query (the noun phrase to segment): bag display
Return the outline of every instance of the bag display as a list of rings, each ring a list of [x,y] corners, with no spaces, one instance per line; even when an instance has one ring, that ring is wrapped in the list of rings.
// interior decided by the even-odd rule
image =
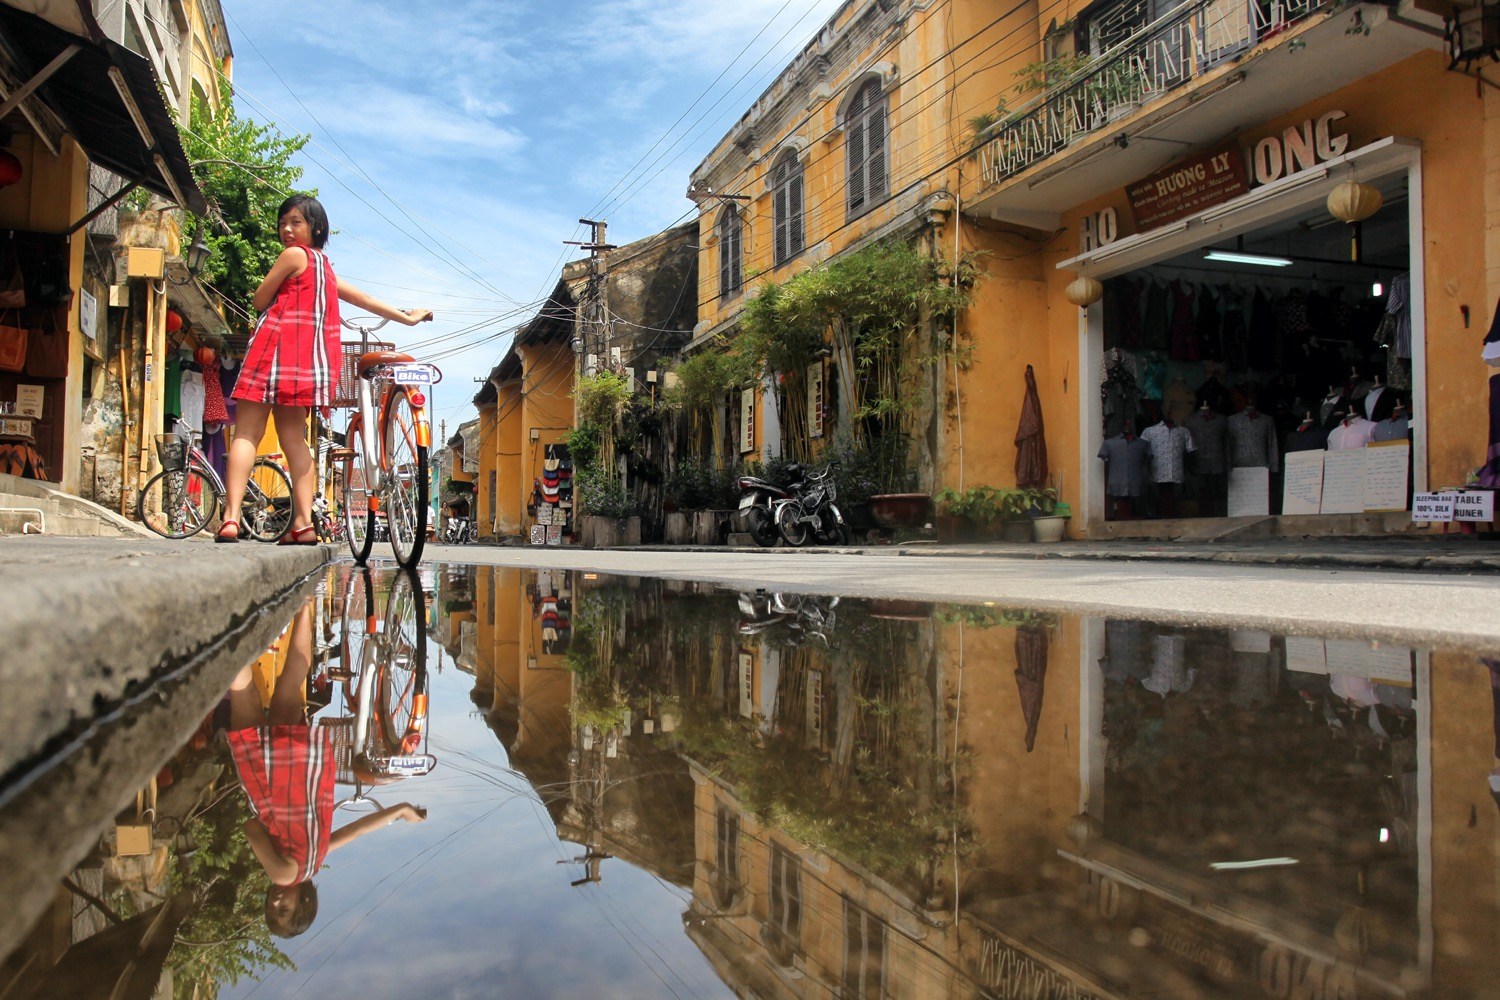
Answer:
[[[25,281],[15,249],[14,240],[8,240],[4,253],[0,253],[0,309],[16,309],[26,306]]]
[[[67,374],[70,349],[70,337],[66,323],[66,311],[60,308],[46,310],[47,321],[44,328],[31,330],[24,369],[26,376],[42,379],[53,379],[64,378]]]
[[[0,371],[21,372],[25,369],[28,353],[30,330],[22,325],[18,311],[10,310],[0,314]]]

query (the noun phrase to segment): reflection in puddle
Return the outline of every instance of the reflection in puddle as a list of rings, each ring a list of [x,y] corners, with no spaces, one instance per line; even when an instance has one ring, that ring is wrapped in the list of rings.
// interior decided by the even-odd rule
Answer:
[[[356,975],[372,995],[506,992],[515,995],[1213,997],[1482,996],[1500,975],[1495,779],[1500,671],[1465,652],[998,609],[717,590],[694,583],[442,566],[420,578],[339,566],[271,648],[237,677],[222,705],[63,881],[55,904],[26,942],[4,942],[6,996],[105,995],[127,980],[138,995],[223,996],[341,990]]]

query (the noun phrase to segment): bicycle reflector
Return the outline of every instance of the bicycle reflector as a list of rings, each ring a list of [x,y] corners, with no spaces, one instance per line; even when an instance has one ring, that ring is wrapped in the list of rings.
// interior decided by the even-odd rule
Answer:
[[[423,407],[426,403],[426,399],[424,394],[419,392],[409,392],[408,397],[411,404],[416,407]]]

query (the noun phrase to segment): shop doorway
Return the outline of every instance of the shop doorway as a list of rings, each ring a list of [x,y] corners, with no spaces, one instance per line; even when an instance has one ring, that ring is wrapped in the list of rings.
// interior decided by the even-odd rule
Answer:
[[[1408,508],[1415,472],[1411,459],[1424,454],[1421,385],[1420,287],[1411,238],[1419,210],[1410,195],[1416,172],[1403,169],[1366,182],[1382,191],[1382,209],[1356,228],[1330,217],[1320,197],[1278,207],[1263,224],[1233,231],[1226,228],[1185,249],[1182,240],[1106,279],[1103,301],[1090,311],[1088,339],[1097,354],[1098,410],[1088,413],[1090,453],[1105,460],[1095,479],[1093,511],[1104,521],[1147,521],[1309,513],[1304,504],[1283,508],[1288,452],[1341,450],[1387,440],[1405,457],[1404,493],[1381,510]]]

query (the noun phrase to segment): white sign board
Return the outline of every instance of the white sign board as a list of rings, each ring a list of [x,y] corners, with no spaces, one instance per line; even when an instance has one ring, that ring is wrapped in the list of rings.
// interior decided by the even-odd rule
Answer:
[[[79,323],[80,329],[84,336],[91,340],[97,340],[98,332],[98,316],[97,299],[85,289],[79,289]]]
[[[1282,513],[1288,515],[1304,515],[1317,514],[1321,511],[1323,472],[1325,452],[1320,449],[1286,453]]]
[[[1365,449],[1365,477],[1363,503],[1365,511],[1400,511],[1406,509],[1407,479],[1410,450],[1410,443],[1403,441],[1373,443]]]
[[[1420,493],[1413,496],[1412,520],[1430,522],[1452,522],[1454,513],[1454,495],[1441,493]]]
[[[1362,513],[1364,509],[1365,471],[1365,449],[1350,449],[1325,452],[1321,510],[1323,514],[1346,513]]]
[[[1227,516],[1231,517],[1264,516],[1269,513],[1269,470],[1264,467],[1237,467],[1230,470]]]
[[[1480,522],[1487,522],[1495,520],[1495,493],[1491,491],[1463,491],[1452,495],[1454,499],[1453,519],[1457,521]]]
[[[34,417],[39,419],[43,416],[44,396],[44,386],[35,384],[18,384],[16,390],[17,397],[16,404],[16,412],[21,415]]]

